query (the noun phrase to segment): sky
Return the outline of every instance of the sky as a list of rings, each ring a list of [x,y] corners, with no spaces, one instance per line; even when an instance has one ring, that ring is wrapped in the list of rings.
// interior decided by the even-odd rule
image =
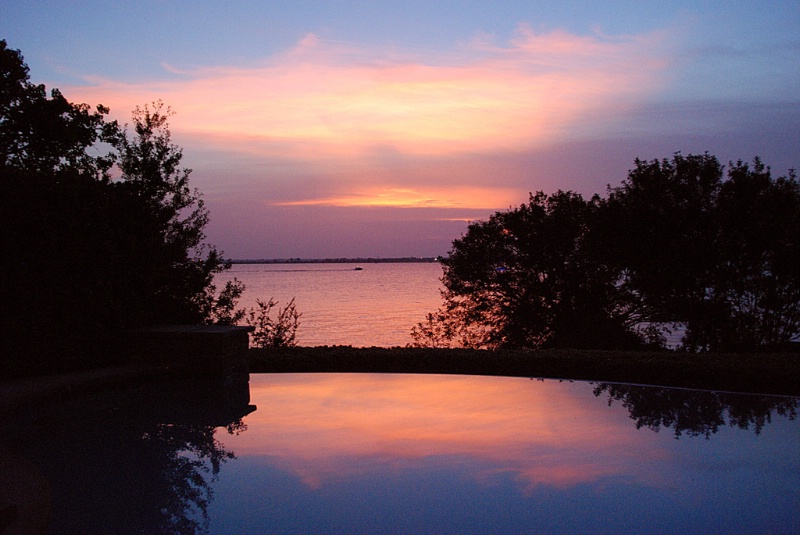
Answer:
[[[0,4],[0,38],[22,52],[34,82],[58,89],[72,102],[109,105],[112,118],[129,123],[132,109],[160,99],[174,111],[170,131],[211,214],[206,237],[230,259],[444,256],[469,223],[527,202],[529,192],[571,190],[590,196],[622,183],[637,158],[648,160],[708,152],[725,163],[759,156],[779,176],[800,165],[800,4],[795,0],[757,1],[447,1],[149,1],[123,2],[6,0]]]

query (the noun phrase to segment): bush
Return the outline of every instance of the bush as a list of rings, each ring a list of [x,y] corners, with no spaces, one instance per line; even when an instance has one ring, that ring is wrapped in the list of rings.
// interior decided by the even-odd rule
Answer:
[[[247,320],[248,324],[256,328],[251,335],[251,342],[254,347],[261,348],[292,347],[296,345],[296,332],[301,314],[297,312],[293,298],[284,309],[278,308],[277,317],[273,320],[271,313],[278,303],[271,297],[267,303],[257,299],[257,308],[250,309]]]

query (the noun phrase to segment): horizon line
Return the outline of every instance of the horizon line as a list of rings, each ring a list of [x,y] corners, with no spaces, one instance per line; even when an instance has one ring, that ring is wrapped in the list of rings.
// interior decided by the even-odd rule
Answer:
[[[415,256],[397,257],[346,257],[324,258],[302,258],[298,257],[286,258],[235,259],[226,259],[225,262],[232,264],[283,264],[306,263],[410,263],[414,262],[427,263],[437,262],[444,258],[442,255],[433,257],[419,257]]]

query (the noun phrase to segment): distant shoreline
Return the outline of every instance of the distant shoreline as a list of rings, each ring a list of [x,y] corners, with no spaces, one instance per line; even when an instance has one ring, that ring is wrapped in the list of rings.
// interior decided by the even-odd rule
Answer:
[[[295,258],[269,259],[229,259],[225,261],[234,264],[312,264],[335,263],[361,263],[365,264],[372,263],[433,263],[441,261],[442,257],[405,257],[389,258],[360,257],[356,258],[325,258],[317,259]]]

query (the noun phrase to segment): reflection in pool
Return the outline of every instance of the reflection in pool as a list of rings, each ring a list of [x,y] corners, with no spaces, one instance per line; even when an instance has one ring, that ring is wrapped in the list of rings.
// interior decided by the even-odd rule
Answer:
[[[762,427],[757,417],[747,431],[739,420],[733,428],[718,424],[726,402],[709,408],[709,399],[721,395],[698,393],[702,406],[691,407],[691,392],[613,385],[463,376],[310,374],[253,376],[250,393],[259,410],[247,417],[248,431],[224,441],[239,457],[222,475],[210,510],[214,532],[256,532],[267,525],[271,531],[412,532],[765,532],[797,532],[800,510],[800,428],[791,417],[798,401],[772,397],[771,424]],[[671,432],[656,433],[630,420],[631,413],[671,414],[684,423],[693,413],[711,417],[715,433],[685,433],[677,440]],[[763,409],[764,397],[726,396],[741,411],[748,400]],[[670,408],[647,400],[676,401]]]
[[[173,410],[159,393],[165,412],[136,423],[126,411],[107,414],[102,426],[86,428],[76,444],[83,452],[65,452],[70,446],[63,440],[55,441],[61,455],[53,455],[44,444],[23,452],[19,436],[13,444],[57,487],[75,483],[64,495],[72,507],[89,507],[88,518],[102,510],[85,504],[85,497],[117,492],[102,513],[123,518],[104,524],[123,532],[142,525],[125,523],[124,515],[153,508],[157,498],[174,520],[161,524],[176,532],[184,521],[188,531],[205,528],[212,533],[488,533],[665,532],[800,533],[800,426],[796,418],[797,398],[751,396],[633,386],[494,377],[373,374],[267,374],[250,376],[249,401],[239,392],[221,415],[199,409],[197,400]],[[78,532],[58,522],[65,510],[55,505],[54,532]],[[115,435],[127,432],[130,439],[122,441]],[[70,512],[71,521],[87,512]],[[159,447],[152,451],[153,432]],[[169,476],[153,474],[163,468]]]

